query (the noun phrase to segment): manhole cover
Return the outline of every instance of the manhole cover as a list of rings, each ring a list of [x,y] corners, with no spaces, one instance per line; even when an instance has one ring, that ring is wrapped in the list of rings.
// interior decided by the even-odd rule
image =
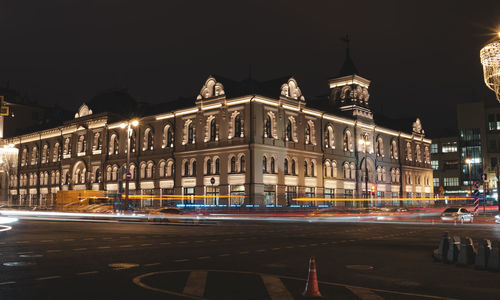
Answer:
[[[373,266],[367,265],[346,265],[347,270],[348,269],[359,270],[373,270],[374,268]]]
[[[44,255],[40,254],[21,254],[23,255],[19,255],[19,257],[26,258],[42,257]]]
[[[28,266],[36,264],[31,262],[26,262],[20,261],[22,262],[6,262],[2,264],[5,266],[11,267],[15,267]]]

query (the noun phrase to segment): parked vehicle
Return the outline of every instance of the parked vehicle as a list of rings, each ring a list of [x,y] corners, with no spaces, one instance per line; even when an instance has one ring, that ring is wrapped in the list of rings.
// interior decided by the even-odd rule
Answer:
[[[446,221],[470,222],[473,222],[473,217],[474,219],[473,213],[468,211],[466,208],[460,207],[451,207],[451,208],[444,209],[446,210],[441,214],[441,220]]]
[[[496,215],[495,215],[494,219],[496,223],[500,223],[500,214]]]

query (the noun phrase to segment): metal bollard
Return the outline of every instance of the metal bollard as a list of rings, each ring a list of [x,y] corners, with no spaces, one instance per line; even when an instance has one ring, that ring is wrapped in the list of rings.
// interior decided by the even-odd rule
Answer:
[[[496,272],[500,271],[500,251],[499,247],[500,245],[499,241],[492,241],[490,255],[487,262],[487,269],[490,271],[496,271]]]
[[[439,249],[435,249],[433,255],[434,259],[438,261],[446,261],[446,258],[450,242],[449,232],[444,232],[441,239],[438,248]]]
[[[475,259],[475,268],[481,270],[483,270],[487,268],[487,264],[491,250],[491,241],[486,239],[484,240],[479,241],[478,246],[477,253]]]
[[[457,266],[464,266],[475,263],[474,262],[475,254],[475,251],[472,240],[470,237],[462,237],[460,240],[460,250],[457,259]]]
[[[460,241],[459,237],[450,237],[450,241],[446,258],[446,262],[448,263],[452,263],[456,262],[459,252]]]

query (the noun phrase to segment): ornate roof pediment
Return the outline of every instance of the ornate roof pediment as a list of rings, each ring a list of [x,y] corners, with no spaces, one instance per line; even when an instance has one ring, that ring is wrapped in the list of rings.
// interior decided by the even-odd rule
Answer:
[[[413,121],[413,131],[414,133],[423,134],[425,133],[423,129],[422,128],[421,122],[419,118],[418,117],[414,123]]]
[[[289,98],[297,100],[305,101],[305,99],[299,87],[298,86],[297,82],[292,76],[288,81],[288,82],[283,84],[281,87],[281,91],[280,95]]]
[[[221,83],[216,81],[216,80],[213,76],[209,76],[201,89],[199,94],[196,99],[198,100],[211,98],[215,97],[224,96],[225,94],[224,87]]]
[[[91,109],[90,109],[85,103],[81,105],[76,114],[75,112],[75,119],[78,118],[90,115],[93,113]]]

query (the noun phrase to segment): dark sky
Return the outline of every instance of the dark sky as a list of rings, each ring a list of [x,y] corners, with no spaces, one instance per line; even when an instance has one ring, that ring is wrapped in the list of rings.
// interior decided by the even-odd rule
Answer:
[[[306,98],[325,93],[327,89],[326,79],[338,72],[343,61],[345,49],[339,38],[347,33],[351,36],[351,54],[361,75],[372,80],[371,99],[378,109],[392,116],[421,115],[426,132],[437,131],[440,126],[454,127],[456,103],[495,98],[483,84],[479,53],[481,46],[492,38],[495,30],[500,28],[500,0],[450,1],[322,1],[318,0],[290,1],[141,1],[107,0],[90,1],[60,0],[56,1],[14,0],[0,2],[0,85],[9,84],[40,103],[50,105],[56,103],[72,109],[102,90],[125,88],[138,100],[155,103],[197,94],[207,75],[217,74],[236,79],[246,78],[251,64],[253,77],[260,81],[294,73]]]

